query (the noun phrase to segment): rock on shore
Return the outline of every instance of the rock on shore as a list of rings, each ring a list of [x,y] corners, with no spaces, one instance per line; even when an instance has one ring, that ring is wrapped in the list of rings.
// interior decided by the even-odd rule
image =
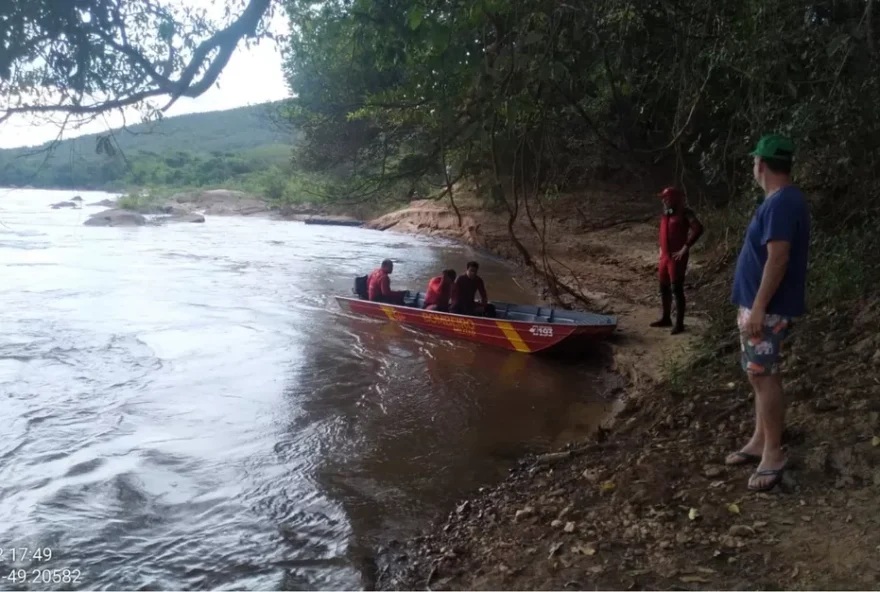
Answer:
[[[195,210],[202,210],[206,215],[227,216],[247,216],[267,212],[268,208],[265,202],[244,192],[219,189],[217,190],[199,191],[178,193],[171,197],[170,202],[189,206]]]
[[[115,200],[105,199],[98,202],[89,203],[88,206],[93,207],[106,207],[113,208],[117,205]]]
[[[111,227],[124,226],[143,226],[147,223],[145,217],[139,213],[121,209],[110,209],[90,216],[83,224],[87,226],[107,226]]]
[[[197,213],[187,213],[185,214],[176,214],[157,218],[154,222],[155,224],[160,225],[178,223],[204,223],[206,218],[202,215]]]

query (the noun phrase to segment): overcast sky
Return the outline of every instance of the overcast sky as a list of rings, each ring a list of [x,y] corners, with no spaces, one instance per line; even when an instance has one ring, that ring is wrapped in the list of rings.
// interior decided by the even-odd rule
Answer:
[[[264,41],[248,50],[241,43],[218,80],[219,84],[195,99],[182,98],[164,115],[168,116],[228,109],[282,99],[289,95],[282,71],[282,60],[279,49],[270,41]],[[58,126],[51,123],[40,123],[35,125],[31,119],[22,117],[18,119],[12,119],[0,125],[0,148],[39,145],[56,138],[59,132]],[[98,133],[122,125],[123,119],[119,113],[107,113],[105,122],[101,118],[77,130],[71,130],[64,134],[65,138],[91,133]],[[277,14],[272,24],[273,29],[287,25],[283,14]],[[135,114],[127,118],[128,125],[139,122],[139,117]],[[190,5],[200,0],[188,0]]]

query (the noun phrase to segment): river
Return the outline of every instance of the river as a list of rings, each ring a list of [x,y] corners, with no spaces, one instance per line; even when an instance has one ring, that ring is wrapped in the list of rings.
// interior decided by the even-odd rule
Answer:
[[[478,258],[491,298],[535,303],[504,264],[460,246],[430,239],[350,228],[314,226],[259,218],[209,217],[206,223],[134,228],[94,228],[81,225],[93,208],[52,210],[48,204],[73,197],[73,192],[2,189],[0,195],[0,400],[3,406],[0,445],[0,589],[356,589],[369,585],[370,557],[382,543],[411,536],[461,496],[500,479],[518,456],[529,450],[546,450],[596,424],[604,411],[596,364],[560,362],[443,338],[341,313],[333,296],[350,294],[353,276],[371,271],[386,256],[396,261],[392,287],[422,289],[430,277],[449,265],[461,271],[467,259]],[[79,192],[87,204],[110,196],[99,192]],[[39,585],[35,578],[68,578]]]

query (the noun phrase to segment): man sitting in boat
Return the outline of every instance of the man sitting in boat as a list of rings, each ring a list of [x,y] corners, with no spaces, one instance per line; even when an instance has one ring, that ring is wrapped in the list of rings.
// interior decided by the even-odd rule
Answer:
[[[466,273],[458,276],[453,286],[450,311],[454,313],[472,316],[481,316],[494,317],[494,306],[489,304],[487,294],[483,280],[478,274],[479,265],[475,260],[467,263]],[[478,293],[480,298],[479,303],[475,303],[475,297]]]
[[[445,269],[442,274],[431,279],[429,282],[424,301],[424,310],[435,310],[441,312],[449,312],[452,291],[456,278],[456,272],[452,269]]]
[[[387,258],[382,263],[380,268],[372,272],[368,279],[368,299],[373,302],[379,302],[400,305],[404,303],[404,296],[408,293],[405,291],[392,291],[390,288],[390,276],[393,271],[393,262]]]

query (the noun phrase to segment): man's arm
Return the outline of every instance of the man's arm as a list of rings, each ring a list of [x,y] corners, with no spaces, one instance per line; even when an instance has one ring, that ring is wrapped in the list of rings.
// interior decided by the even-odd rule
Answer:
[[[692,210],[686,208],[685,213],[685,217],[689,224],[688,237],[683,247],[672,255],[675,260],[680,260],[688,253],[690,249],[697,241],[701,236],[704,230],[702,223],[698,220]]]
[[[790,255],[791,242],[778,240],[767,242],[768,257],[762,275],[761,283],[752,307],[747,326],[747,334],[754,337],[761,337],[763,333],[763,327],[766,314],[766,309],[776,292],[786,273]]]
[[[459,281],[461,276],[459,276],[453,283],[450,292],[450,304],[457,304],[459,299],[459,293],[460,285]]]
[[[770,301],[775,294],[786,273],[790,255],[791,243],[786,241],[771,241],[767,243],[768,258],[763,271],[761,283],[753,304],[753,310],[765,311]]]
[[[692,210],[687,210],[687,215],[689,223],[689,236],[686,244],[689,249],[697,242],[704,232],[704,227],[703,225]]]
[[[380,280],[380,293],[384,296],[394,296],[395,294],[390,288],[390,277],[385,273]]]
[[[477,285],[481,300],[479,304],[484,305],[488,304],[488,299],[487,294],[483,280],[481,277],[478,286]]]
[[[441,284],[441,295],[440,300],[443,305],[447,306],[451,303],[454,287],[455,289],[455,283],[450,281]]]
[[[797,228],[797,220],[791,211],[791,204],[784,199],[785,195],[780,195],[770,207],[764,222],[764,228],[761,241],[767,247],[767,260],[763,269],[761,283],[753,303],[748,328],[750,334],[757,337],[761,334],[766,310],[785,276],[790,256],[791,247]]]

